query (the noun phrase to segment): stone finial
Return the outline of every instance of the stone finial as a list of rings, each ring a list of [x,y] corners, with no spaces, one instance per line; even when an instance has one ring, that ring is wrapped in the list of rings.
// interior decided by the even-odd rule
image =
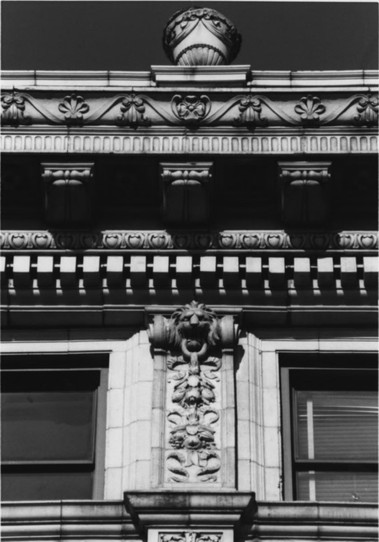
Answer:
[[[169,20],[165,28],[163,38],[163,44],[165,51],[169,58],[174,64],[194,66],[199,65],[219,65],[230,64],[238,54],[241,42],[241,37],[233,23],[223,15],[214,9],[198,7],[190,7],[190,8],[176,12]]]

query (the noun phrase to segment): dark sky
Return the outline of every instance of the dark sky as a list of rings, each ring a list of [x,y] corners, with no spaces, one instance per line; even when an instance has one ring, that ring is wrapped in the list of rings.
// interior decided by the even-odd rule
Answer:
[[[139,1],[24,1],[2,0],[2,69],[89,70],[148,70],[152,64],[169,64],[161,45],[162,31],[168,19],[176,10],[192,5],[191,2]],[[249,64],[259,70],[378,69],[378,3],[360,2],[225,2],[199,1],[195,5],[213,7],[225,14],[235,23],[243,39],[241,50],[233,64]]]

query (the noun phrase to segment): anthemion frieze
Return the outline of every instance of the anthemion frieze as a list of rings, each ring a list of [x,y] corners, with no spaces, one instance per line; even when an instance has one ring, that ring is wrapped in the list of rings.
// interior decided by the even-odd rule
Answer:
[[[169,67],[153,67],[151,72],[109,73],[107,80],[102,72],[24,72],[5,74],[1,99],[2,113],[2,150],[6,152],[103,153],[190,153],[239,154],[348,153],[377,153],[377,127],[378,115],[377,78],[375,72],[252,72],[247,66],[203,66],[189,72],[187,67]]]

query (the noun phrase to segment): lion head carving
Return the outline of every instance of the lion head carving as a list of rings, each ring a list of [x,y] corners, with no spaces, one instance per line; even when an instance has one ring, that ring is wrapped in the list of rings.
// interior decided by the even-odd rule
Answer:
[[[209,346],[213,346],[217,344],[220,339],[220,333],[219,326],[216,314],[208,307],[204,304],[193,301],[192,302],[176,310],[172,315],[169,322],[169,341],[174,347],[181,348],[183,352],[194,353],[205,352]]]

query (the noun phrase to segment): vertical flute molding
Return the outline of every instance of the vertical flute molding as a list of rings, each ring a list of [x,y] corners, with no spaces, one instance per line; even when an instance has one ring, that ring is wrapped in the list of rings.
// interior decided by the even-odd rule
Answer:
[[[165,348],[167,343],[166,338],[166,319],[161,315],[155,315],[148,332],[150,341],[152,343],[154,359],[153,380],[152,409],[152,484],[152,488],[162,487],[164,480],[163,478],[164,472],[163,468],[165,443],[165,432],[164,432],[166,412],[167,379],[166,374],[167,356],[167,352]]]
[[[237,334],[237,328],[232,315],[219,318],[209,307],[194,301],[174,312],[169,319],[157,314],[149,328],[149,335],[154,354],[153,431],[152,442],[153,469],[152,487],[195,487],[236,488],[235,417],[234,346]]]

